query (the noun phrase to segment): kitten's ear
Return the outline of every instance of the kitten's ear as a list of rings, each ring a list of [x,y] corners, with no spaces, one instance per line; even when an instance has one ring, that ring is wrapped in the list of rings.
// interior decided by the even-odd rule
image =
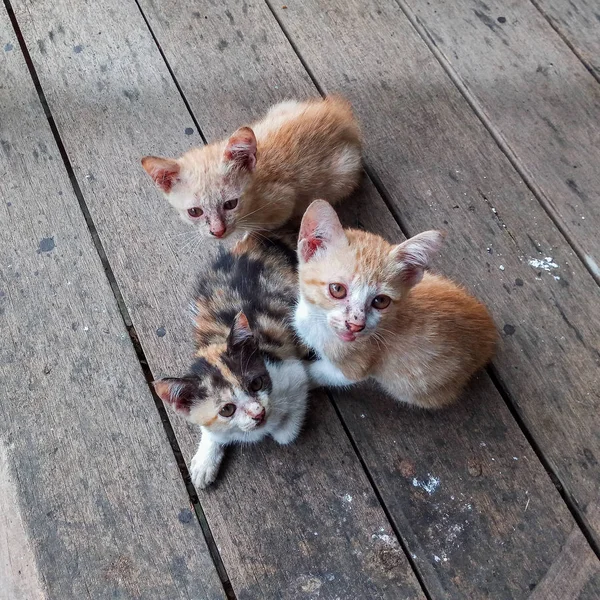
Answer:
[[[163,378],[152,383],[156,393],[162,399],[164,403],[170,405],[175,411],[188,417],[198,391],[198,382],[191,378]]]
[[[256,163],[257,143],[255,135],[252,129],[248,127],[241,127],[230,137],[224,152],[224,161],[230,165],[233,169],[245,170],[250,172],[254,170]]]
[[[247,318],[243,312],[241,312],[236,316],[227,340],[227,345],[229,349],[244,345],[245,343],[254,339],[253,333],[251,329]]]
[[[302,219],[298,241],[298,254],[301,262],[307,262],[320,250],[325,250],[329,247],[341,243],[347,243],[347,239],[337,213],[329,203],[323,200],[315,200],[307,209]]]
[[[156,184],[164,192],[168,194],[179,179],[180,170],[180,166],[177,160],[151,156],[146,156],[141,161],[143,167],[152,178]]]
[[[443,232],[431,230],[419,234],[396,246],[391,250],[390,255],[394,265],[394,268],[400,279],[403,285],[411,287],[420,282],[423,276],[424,270],[428,267],[431,260],[438,251],[441,246],[444,236]]]

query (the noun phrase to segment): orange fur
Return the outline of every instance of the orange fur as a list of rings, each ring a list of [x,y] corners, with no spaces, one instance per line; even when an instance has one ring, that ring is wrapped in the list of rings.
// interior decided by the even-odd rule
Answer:
[[[318,197],[326,197],[332,204],[349,195],[358,184],[361,172],[361,147],[360,132],[349,103],[340,97],[331,96],[324,99],[314,99],[303,102],[288,101],[274,106],[261,121],[239,129],[229,138],[189,151],[176,160],[145,157],[141,163],[183,218],[201,226],[206,224],[213,235],[224,238],[236,230],[250,231],[278,229],[290,220],[301,216],[311,201]],[[188,209],[198,207],[203,213],[198,217],[189,217]],[[232,200],[240,201],[235,209],[225,210],[226,203]]]
[[[399,246],[393,246],[380,237],[364,231],[338,229],[328,239],[326,223],[317,239],[325,239],[325,246],[299,265],[301,296],[313,321],[321,320],[321,327],[328,328],[321,353],[351,381],[373,378],[393,397],[426,408],[437,408],[453,402],[470,377],[490,360],[494,351],[497,336],[494,324],[485,306],[449,279],[426,272],[415,286],[407,281],[407,274],[415,275],[407,265],[408,242]],[[329,284],[335,282],[348,286],[348,314],[354,314],[351,296],[353,292],[365,294],[367,328],[352,341],[342,341],[333,327],[340,322],[332,317],[334,310],[340,310],[340,303],[328,291]],[[373,297],[382,293],[391,298],[390,306],[379,311],[369,307]],[[337,219],[332,208],[310,207],[313,219],[318,208],[327,219]],[[310,230],[300,234],[300,249],[312,234]],[[297,318],[297,330],[302,334]]]

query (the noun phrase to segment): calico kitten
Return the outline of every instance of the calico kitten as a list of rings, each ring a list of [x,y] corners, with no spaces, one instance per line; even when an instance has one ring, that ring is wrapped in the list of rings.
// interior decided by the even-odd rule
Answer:
[[[191,476],[195,487],[204,488],[215,479],[227,444],[235,442],[256,442],[269,435],[281,444],[292,443],[299,433],[307,407],[308,377],[303,361],[303,352],[295,337],[290,318],[297,295],[296,257],[294,251],[276,238],[258,240],[252,236],[238,242],[231,251],[221,248],[218,256],[201,275],[193,307],[194,314],[196,353],[188,374],[180,378],[166,378],[154,382],[155,390],[162,400],[193,423],[200,425],[202,433],[199,447],[191,463]]]
[[[357,230],[343,230],[335,211],[328,203],[318,200],[310,206],[303,218],[298,242],[300,297],[295,313],[295,327],[300,338],[317,352],[319,360],[311,364],[310,375],[314,382],[323,385],[346,385],[372,377],[394,398],[425,408],[438,408],[452,402],[475,371],[484,366],[492,357],[496,339],[495,326],[486,308],[461,288],[446,278],[423,272],[441,245],[442,233],[428,230],[394,247],[377,235]]]
[[[361,144],[359,128],[348,101],[334,96],[302,102],[289,101],[273,106],[265,117],[250,127],[241,127],[228,139],[190,150],[178,159],[161,158],[149,156],[142,159],[142,165],[184,220],[218,238],[224,238],[237,230],[246,232],[278,229],[292,218],[300,218],[309,204],[318,197],[327,197],[332,204],[349,195],[358,184],[361,172]]]

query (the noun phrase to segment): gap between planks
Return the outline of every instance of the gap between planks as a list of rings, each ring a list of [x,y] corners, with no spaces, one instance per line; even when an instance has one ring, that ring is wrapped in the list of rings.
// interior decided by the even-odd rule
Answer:
[[[534,195],[595,280],[600,286],[600,274],[582,258],[583,253],[560,225],[560,220],[552,208],[546,205],[545,196],[533,181],[503,138],[496,130],[473,95],[469,91],[430,38],[426,30],[410,12],[401,0],[395,0],[400,8],[473,110]],[[519,412],[518,408],[503,384],[493,366],[488,366],[486,370],[518,426],[549,477],[594,553],[600,560],[600,546],[596,541],[584,516],[543,453]],[[403,549],[427,596],[427,591],[413,561],[384,505],[378,489],[369,473],[363,458],[340,412],[334,399],[328,392],[328,396],[334,407],[367,477],[401,544]],[[325,97],[326,93],[316,78],[285,26],[275,12],[271,0],[264,1],[320,95]],[[372,169],[365,162],[364,171],[371,181],[406,238],[411,237],[409,232],[380,181]]]
[[[139,340],[105,251],[73,170],[70,160],[61,139],[54,119],[46,99],[10,1],[4,0],[4,4],[44,112],[71,184],[83,215],[110,286],[118,305],[119,311],[154,401],[185,486],[189,498],[210,553],[212,561],[216,569],[226,596],[230,600],[236,600],[235,594],[197,494],[192,484],[190,475],[167,412],[162,402],[155,393],[152,384],[154,378]],[[180,93],[182,93],[153,33],[144,17],[144,19]],[[190,110],[185,97],[186,107]],[[196,125],[195,118],[190,111]]]
[[[162,48],[138,0],[134,0],[135,3],[149,32],[170,75],[187,111],[189,114],[203,143],[207,146],[208,142],[207,139],[195,115],[192,110],[188,101]]]
[[[578,242],[571,237],[569,233],[563,225],[558,211],[552,206],[552,202],[535,182],[533,177],[503,136],[488,117],[482,105],[467,87],[440,50],[418,18],[410,10],[403,0],[394,0],[409,22],[426,45],[475,114],[493,138],[497,145],[520,176],[533,195],[598,285],[600,285],[600,272],[598,266],[588,258],[585,252]],[[268,5],[270,0],[265,0]],[[564,42],[563,36],[559,35]]]
[[[560,478],[553,470],[549,462],[544,455],[537,442],[525,423],[520,413],[517,405],[513,401],[508,391],[503,385],[497,372],[493,365],[489,365],[486,370],[496,388],[503,399],[518,426],[557,490],[583,535],[592,550],[600,561],[600,546],[595,539],[591,528],[584,515],[579,510],[577,504],[572,497],[567,491]]]

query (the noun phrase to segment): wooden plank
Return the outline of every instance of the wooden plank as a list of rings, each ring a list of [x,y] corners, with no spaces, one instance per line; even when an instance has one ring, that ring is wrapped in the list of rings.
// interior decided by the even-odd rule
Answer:
[[[570,46],[591,72],[600,80],[600,8],[595,0],[571,0],[567,3],[562,0],[532,0],[533,3],[548,20],[554,28]]]
[[[598,288],[497,146],[415,32],[395,2],[362,2],[328,3],[327,11],[320,10],[317,2],[289,3],[286,10],[273,6],[315,77],[327,89],[335,89],[349,96],[363,122],[368,161],[406,228],[412,233],[435,227],[447,229],[449,236],[438,266],[443,272],[467,284],[488,305],[503,335],[494,367],[504,387],[542,452],[583,515],[589,502],[598,498],[600,477],[599,403]],[[321,60],[326,47],[327,61]]]
[[[0,219],[2,226],[0,252],[0,315],[3,341],[0,351],[0,379],[3,393],[0,408],[0,453],[2,509],[2,573],[9,572],[1,587],[12,598],[80,598],[217,599],[225,596],[198,523],[190,510],[189,499],[158,414],[49,127],[4,7],[0,8],[0,67],[3,75],[0,84],[1,141],[0,146]]]
[[[351,401],[340,399],[338,403],[377,484],[419,567],[432,597],[483,597],[481,589],[487,589],[487,597],[527,597],[531,586],[541,579],[554,561],[575,524],[490,381],[484,377],[472,391],[473,398],[466,407],[428,417],[396,407],[369,392],[353,394]],[[239,6],[233,3],[210,12],[210,26],[188,26],[196,8],[192,3],[177,2],[177,6],[143,2],[144,11],[204,132],[212,139],[259,115],[271,103],[287,97],[314,93],[307,87],[304,73],[263,4]],[[380,232],[390,239],[400,240],[401,235],[380,197],[367,182],[362,194],[343,209],[346,223]],[[258,71],[252,61],[271,62],[269,48],[275,48],[278,59],[275,69],[286,68],[283,91],[275,87],[283,76],[272,77],[270,67]],[[430,475],[444,483],[430,498],[423,489]],[[315,5],[304,16],[314,37],[322,26],[309,16],[318,14]],[[206,81],[208,71],[220,81],[231,82],[225,92]],[[323,61],[332,47],[320,45],[314,60]],[[582,559],[596,560],[589,548],[582,550]],[[358,105],[366,90],[362,86],[354,98]],[[328,7],[341,14],[345,11],[328,2]],[[237,94],[244,95],[244,104],[238,107]],[[325,62],[327,71],[337,69],[337,65]],[[369,133],[370,117],[364,119],[364,128]],[[250,62],[246,48],[255,46]],[[217,47],[223,48],[216,59],[212,58]],[[440,454],[440,440],[446,444]],[[348,38],[350,47],[357,42]],[[249,72],[249,80],[240,81]],[[341,28],[332,35],[342,35]],[[481,402],[482,410],[474,409]]]
[[[2,509],[0,516],[0,580],[2,584],[0,595],[0,600],[43,600],[45,595],[40,575],[38,571],[34,553],[31,542],[28,537],[20,510],[17,485],[11,474],[7,449],[4,444],[0,444],[0,505]]]
[[[558,600],[590,598],[598,598],[598,590],[600,590],[600,563],[592,556],[585,557],[585,547],[587,543],[580,530],[576,528],[569,537],[562,551],[539,584],[535,587],[533,593],[529,596],[529,600]]]
[[[174,154],[199,141],[191,120],[134,1],[107,0],[101,4],[43,0],[15,2],[15,10],[58,127],[151,366],[156,376],[182,372],[190,358],[191,330],[185,306],[194,275],[197,253],[183,251],[169,240],[184,229],[165,201],[158,196],[138,162],[147,153]],[[202,503],[238,599],[271,598],[423,598],[421,590],[330,403],[317,398],[315,408],[298,445],[286,449],[265,444],[232,452],[219,484],[201,494]],[[181,421],[173,420],[187,459],[191,458],[195,440]],[[198,20],[207,30],[216,26],[210,12],[205,22],[203,12]],[[209,243],[198,250],[204,258],[218,247]],[[245,84],[239,80],[238,95],[230,106],[236,106]],[[227,107],[221,106],[222,117],[227,117]]]
[[[413,12],[426,37],[431,39],[508,149],[529,179],[600,284],[600,241],[596,234],[600,221],[600,174],[597,167],[600,161],[600,85],[530,2],[507,3],[499,1],[463,0],[446,4],[441,8],[409,0],[404,3]]]

